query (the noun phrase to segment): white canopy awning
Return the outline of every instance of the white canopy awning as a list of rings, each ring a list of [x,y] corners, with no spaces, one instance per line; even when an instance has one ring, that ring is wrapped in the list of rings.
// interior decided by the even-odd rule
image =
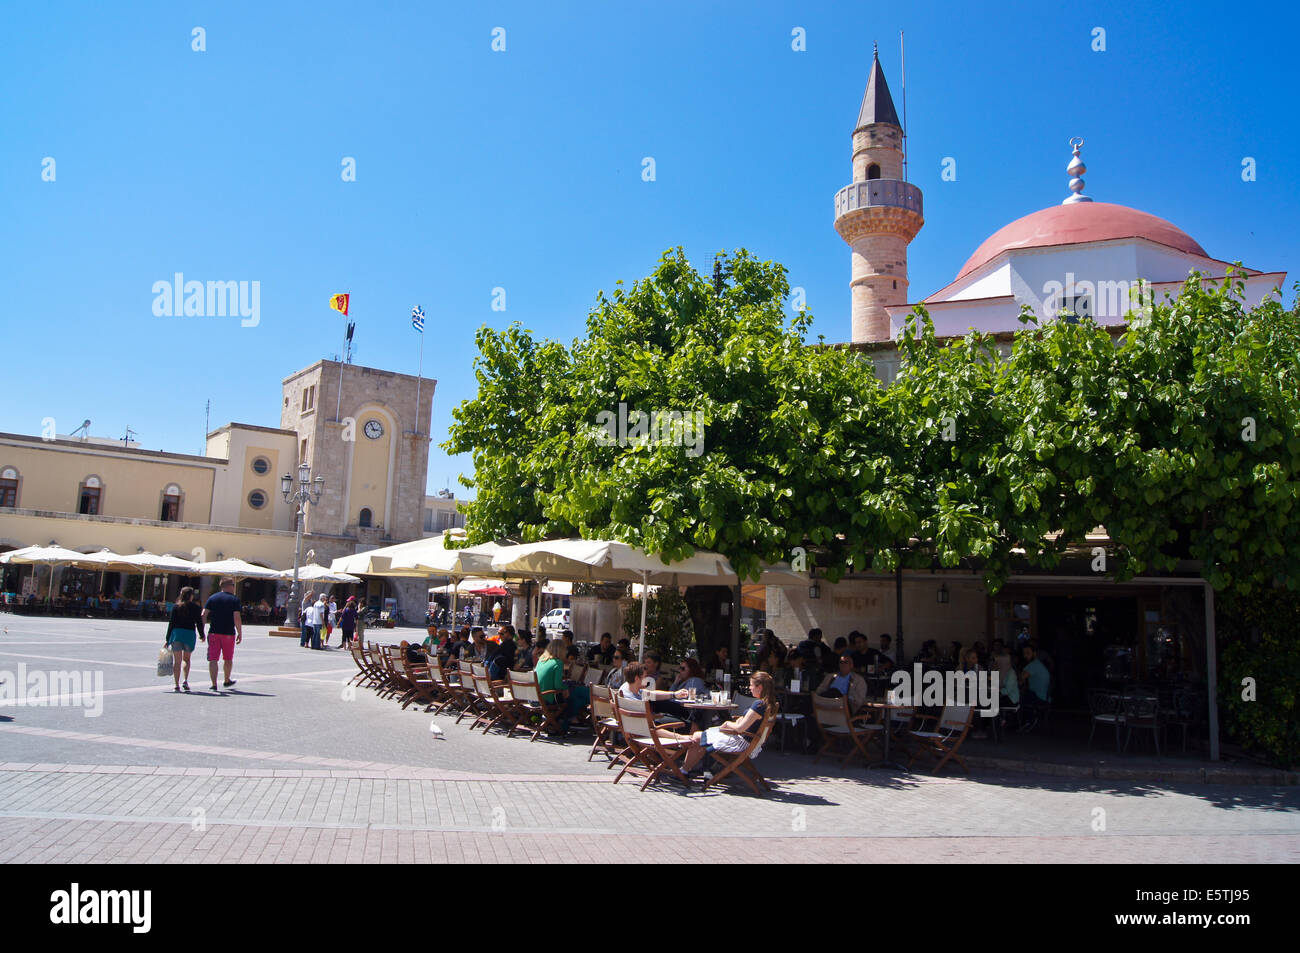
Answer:
[[[329,568],[316,564],[309,564],[298,569],[298,578],[300,582],[320,582],[346,584],[362,582],[359,577],[342,572],[337,572]],[[279,573],[278,577],[285,580],[292,580],[294,576],[292,568]]]
[[[237,558],[229,558],[218,561],[199,563],[191,571],[196,575],[210,575],[227,576],[237,579],[247,578],[266,579],[278,578],[279,571],[265,567],[252,564]]]

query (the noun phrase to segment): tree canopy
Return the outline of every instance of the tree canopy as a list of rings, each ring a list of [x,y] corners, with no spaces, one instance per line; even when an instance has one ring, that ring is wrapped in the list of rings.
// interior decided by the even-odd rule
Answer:
[[[476,499],[468,505],[467,533],[472,543],[494,538],[529,540],[576,535],[624,540],[673,560],[697,548],[721,551],[745,577],[805,546],[832,581],[848,571],[911,565],[977,565],[995,590],[1019,560],[1050,568],[1094,526],[1105,525],[1111,539],[1109,574],[1122,578],[1195,558],[1215,587],[1300,586],[1300,521],[1290,518],[1300,490],[1300,319],[1275,299],[1245,310],[1238,280],[1206,287],[1193,275],[1175,300],[1151,307],[1117,336],[1088,319],[1025,326],[1003,355],[989,334],[942,342],[920,308],[898,341],[901,371],[887,387],[876,379],[869,358],[853,349],[809,343],[810,313],[786,314],[786,270],[743,251],[719,257],[714,281],[698,273],[678,248],[665,254],[651,276],[597,297],[584,337],[565,347],[518,328],[479,331],[478,394],[455,409],[447,451],[473,454]]]

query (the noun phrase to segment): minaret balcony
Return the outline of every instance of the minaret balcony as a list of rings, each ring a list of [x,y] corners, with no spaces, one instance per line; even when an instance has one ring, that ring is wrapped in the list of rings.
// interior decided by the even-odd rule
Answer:
[[[835,217],[837,221],[843,216],[859,209],[878,207],[897,208],[915,212],[919,216],[923,216],[922,193],[918,187],[902,180],[882,179],[853,182],[835,194]]]

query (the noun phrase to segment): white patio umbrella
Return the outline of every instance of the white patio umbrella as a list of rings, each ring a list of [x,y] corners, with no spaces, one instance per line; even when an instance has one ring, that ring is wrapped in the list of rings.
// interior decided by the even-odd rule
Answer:
[[[161,555],[145,551],[140,553],[121,556],[118,561],[142,572],[141,604],[145,601],[147,594],[147,581],[150,570],[154,570],[163,575],[181,573],[192,575],[199,575],[199,565],[191,561],[165,554]]]
[[[47,592],[47,602],[51,600],[52,592],[53,569],[57,565],[67,565],[77,562],[84,554],[55,545],[48,546],[33,546],[9,552],[0,557],[5,564],[15,564],[48,565],[50,569],[50,586]]]
[[[85,554],[74,565],[80,568],[91,569],[99,569],[100,575],[97,590],[99,594],[103,593],[104,574],[109,569],[116,571],[134,571],[134,567],[122,560],[126,558],[106,548],[97,552]]]
[[[455,582],[436,587],[430,587],[428,591],[432,594],[443,595],[451,595],[456,593],[465,594],[475,590],[499,584],[500,578],[482,577],[464,577]]]
[[[735,581],[737,577],[726,558],[716,553],[698,551],[691,556],[670,564],[638,547],[617,541],[566,539],[504,547],[492,559],[493,568],[502,572],[514,572],[579,581],[620,581],[641,583],[641,618],[638,657],[644,656],[647,607],[646,588],[652,583],[663,585],[722,584]]]
[[[425,575],[442,575],[451,577],[454,581],[492,572],[491,558],[501,547],[499,543],[489,542],[459,549],[447,548],[448,534],[415,541],[390,548],[395,551],[390,559],[389,570],[393,576],[410,572]],[[451,618],[455,619],[457,608],[457,596],[463,587],[457,586],[451,590]],[[497,580],[484,580],[489,586]],[[451,536],[454,540],[457,535],[463,538],[463,533]]]
[[[331,569],[318,564],[311,564],[299,568],[298,575],[299,580],[309,582],[346,583],[358,583],[362,581],[359,577],[342,572],[336,572]],[[277,574],[279,578],[289,580],[293,578],[293,569],[288,569]]]
[[[331,563],[329,568],[336,572],[345,572],[367,576],[393,576],[408,579],[421,579],[425,576],[433,575],[432,571],[421,566],[417,560],[420,556],[431,555],[445,551],[442,546],[443,536],[431,536],[425,540],[413,540],[345,556],[340,556]]]
[[[448,540],[464,539],[464,531],[455,530],[432,537],[428,537],[341,557],[332,561],[330,569],[337,572],[398,578],[426,578],[432,575],[445,575],[457,579],[489,568],[490,554],[474,556],[481,547],[462,549],[449,549],[444,545]],[[453,591],[452,614],[455,615],[455,591]],[[494,548],[496,544],[483,544]]]
[[[267,579],[279,578],[280,571],[249,563],[241,559],[235,558],[227,558],[222,560],[193,564],[192,573],[198,575],[209,575],[228,576],[238,581],[244,578]]]

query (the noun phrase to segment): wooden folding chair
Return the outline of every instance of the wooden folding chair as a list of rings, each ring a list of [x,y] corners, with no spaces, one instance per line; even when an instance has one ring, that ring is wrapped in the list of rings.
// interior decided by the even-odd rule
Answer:
[[[403,651],[402,660],[404,674],[411,686],[411,692],[404,700],[402,704],[403,710],[412,704],[420,704],[425,706],[425,712],[430,711],[436,702],[437,687],[430,675],[428,663],[412,662]]]
[[[472,714],[476,717],[470,726],[470,731],[498,715],[485,666],[474,662],[462,662],[462,681],[468,676],[473,692],[473,704],[469,710],[463,714]]]
[[[619,749],[613,742],[613,737],[619,726],[615,715],[612,690],[602,685],[594,684],[590,687],[591,694],[590,709],[592,726],[595,732],[595,737],[588,759],[589,763],[598,751],[602,751],[612,764],[618,757]]]
[[[372,650],[372,657],[378,667],[381,674],[381,683],[375,687],[379,696],[385,698],[391,698],[401,690],[396,673],[393,667],[392,658],[389,654],[389,649],[397,647],[375,645]]]
[[[704,790],[730,776],[734,774],[747,784],[753,792],[760,795],[773,789],[753,763],[753,759],[761,750],[768,738],[776,718],[769,712],[754,730],[741,733],[740,737],[747,737],[749,742],[743,751],[736,753],[709,751],[711,758],[722,766],[722,770],[704,783]]]
[[[406,649],[401,646],[385,646],[382,650],[382,654],[386,667],[389,671],[393,690],[389,697],[397,696],[399,703],[405,703],[410,696],[414,694],[413,687],[405,672],[406,656]]]
[[[822,735],[823,743],[815,758],[815,762],[835,744],[847,743],[847,751],[841,763],[843,767],[856,755],[861,754],[868,763],[871,759],[866,747],[873,742],[878,744],[885,727],[881,724],[870,722],[871,715],[852,716],[847,697],[833,698],[812,694],[814,716]]]
[[[444,684],[449,696],[448,708],[458,712],[457,723],[468,713],[477,714],[476,707],[477,696],[470,675],[468,662],[458,663],[454,669],[443,669]]]
[[[429,659],[428,668],[429,677],[434,686],[434,704],[436,708],[435,713],[440,713],[453,705],[455,699],[449,680],[451,676],[444,672],[441,662],[436,655],[431,655]]]
[[[521,706],[517,704],[511,693],[509,682],[497,682],[492,680],[486,666],[474,666],[474,676],[480,693],[490,706],[484,716],[491,716],[484,726],[485,734],[494,727],[508,727],[507,737],[511,734],[514,727],[521,718]]]
[[[933,772],[936,776],[949,760],[954,760],[969,773],[966,764],[957,753],[969,732],[973,722],[974,710],[973,706],[947,706],[941,711],[934,729],[924,731],[914,730],[909,733],[918,741],[918,749],[909,761],[908,770],[915,760],[923,755],[937,757],[938,761]]]
[[[680,764],[691,744],[689,740],[666,739],[660,736],[663,726],[655,724],[646,702],[620,695],[614,695],[615,715],[628,746],[628,758],[615,779],[615,784],[626,774],[645,778],[641,791],[664,773],[689,787],[694,783],[682,771]]]
[[[367,687],[377,682],[378,676],[373,670],[365,656],[363,646],[359,643],[354,641],[350,646],[350,652],[359,671],[350,679],[348,684],[355,684]]]
[[[532,730],[530,742],[536,741],[543,731],[561,732],[564,709],[555,690],[541,691],[535,671],[523,673],[511,671],[509,675],[510,691],[515,703],[518,716],[508,735],[518,728],[526,732]],[[525,717],[536,717],[538,721],[535,727],[523,724]]]
[[[373,687],[381,694],[385,691],[388,679],[387,670],[381,660],[380,645],[373,643],[362,643],[362,656],[372,676]]]

